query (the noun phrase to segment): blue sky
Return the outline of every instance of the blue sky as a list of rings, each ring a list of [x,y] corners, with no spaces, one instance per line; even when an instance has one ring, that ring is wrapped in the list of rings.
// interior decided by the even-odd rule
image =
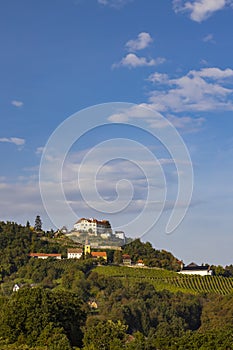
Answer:
[[[72,205],[77,217],[95,215],[99,219],[108,218],[115,228],[122,224],[126,234],[137,237],[143,235],[143,217],[137,232],[127,232],[127,220],[139,214],[147,194],[146,189],[147,180],[153,174],[158,182],[155,186],[162,189],[163,177],[161,171],[145,175],[140,167],[143,156],[134,144],[107,144],[103,151],[110,159],[118,147],[119,158],[139,156],[133,163],[122,159],[110,161],[107,167],[103,166],[99,174],[100,194],[107,200],[113,200],[116,196],[115,184],[123,178],[131,181],[135,191],[128,209],[115,214],[96,213],[87,206],[74,180],[84,155],[102,142],[118,137],[134,140],[148,149],[159,159],[167,181],[168,194],[163,214],[156,224],[143,238],[152,242],[155,247],[169,250],[187,263],[193,260],[199,263],[205,262],[225,265],[232,263],[233,229],[232,209],[233,205],[232,177],[233,169],[233,123],[232,119],[233,105],[233,51],[232,34],[233,0],[227,0],[79,0],[23,1],[9,0],[1,3],[0,20],[1,68],[0,91],[1,124],[0,135],[1,170],[0,175],[0,205],[1,219],[25,223],[28,219],[32,224],[36,215],[41,215],[45,228],[53,227],[53,223],[46,213],[41,200],[39,186],[39,168],[42,152],[53,131],[71,115],[91,106],[111,102],[133,103],[155,110],[170,121],[179,132],[190,153],[194,174],[194,187],[192,201],[187,214],[177,229],[170,235],[165,234],[165,228],[176,198],[176,188],[175,169],[166,152],[148,133],[120,124],[101,127],[100,120],[96,117],[100,127],[83,136],[72,146],[64,164],[64,185],[68,202]],[[143,120],[155,130],[163,127],[155,121],[140,115],[130,117]],[[72,228],[74,222],[68,217],[57,211],[62,223]],[[46,186],[56,204],[56,190],[49,181]],[[94,158],[90,158],[86,165],[92,166]],[[116,115],[107,120],[118,122]],[[82,178],[88,178],[89,166]],[[86,122],[81,116],[79,121],[82,125]],[[89,186],[89,196],[92,201],[92,193]],[[136,148],[130,152],[131,146]]]

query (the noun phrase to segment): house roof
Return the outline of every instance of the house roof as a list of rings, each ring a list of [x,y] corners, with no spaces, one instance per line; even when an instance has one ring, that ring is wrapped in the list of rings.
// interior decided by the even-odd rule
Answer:
[[[198,265],[196,263],[192,262],[188,265],[186,266],[189,267],[198,267]]]
[[[107,257],[107,253],[105,252],[91,252],[91,255],[94,257]]]
[[[209,266],[204,266],[202,265],[200,266],[193,262],[188,265],[183,267],[183,270],[189,271],[200,270],[208,270],[209,268]]]
[[[61,254],[44,253],[29,253],[29,256],[32,257],[37,257],[41,256],[40,257],[44,256],[49,257],[61,257]]]
[[[122,257],[124,259],[131,259],[130,255],[126,254],[123,254]]]
[[[77,224],[83,222],[81,221],[86,221],[90,223],[97,223],[95,224],[105,226],[109,228],[111,227],[111,226],[109,221],[107,220],[98,220],[94,218],[83,218],[79,219],[76,223]]]
[[[70,248],[66,250],[68,251],[66,252],[71,253],[83,253],[82,249],[74,248]]]

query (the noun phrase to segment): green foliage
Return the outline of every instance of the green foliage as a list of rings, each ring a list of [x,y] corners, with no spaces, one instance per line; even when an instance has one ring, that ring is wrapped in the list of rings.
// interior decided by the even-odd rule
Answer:
[[[23,339],[24,342],[29,345],[34,345],[38,339],[44,339],[49,327],[55,331],[51,335],[51,337],[62,344],[67,343],[66,337],[72,345],[80,345],[82,337],[81,327],[84,323],[85,319],[85,314],[82,310],[82,304],[77,294],[66,292],[51,292],[47,290],[39,288],[29,289],[25,288],[20,290],[12,296],[13,297],[5,302],[1,310],[0,325],[0,336],[12,343]],[[58,332],[57,328],[62,329],[63,333]],[[58,338],[58,333],[62,334]]]
[[[114,264],[120,265],[122,262],[122,252],[118,250],[117,249],[114,253],[113,260]]]
[[[32,232],[29,226],[24,227],[13,222],[0,222],[0,279],[4,279],[5,277],[17,272],[19,268],[26,265],[29,260],[28,254],[31,252],[58,253],[62,253],[63,249],[59,244],[55,243],[50,243],[38,236],[36,232]]]
[[[126,339],[126,334],[127,326],[121,323],[120,321],[114,322],[110,320],[101,321],[87,328],[86,328],[83,341],[85,350],[110,350],[108,349],[114,350],[121,349],[125,343]]]
[[[136,263],[139,259],[143,259],[145,265],[152,267],[164,268],[170,270],[178,271],[180,267],[178,263],[178,259],[174,257],[171,253],[164,250],[155,250],[149,242],[144,243],[139,240],[141,239],[135,239],[135,240],[128,244],[123,247],[123,254],[128,254],[130,255],[133,262]]]
[[[38,232],[42,231],[42,223],[41,219],[39,215],[37,215],[35,220],[35,224],[34,228],[36,232]]]
[[[64,333],[64,332],[63,328],[59,328],[55,327],[53,323],[49,323],[42,331],[39,336],[37,342],[37,344],[41,346],[45,346],[49,350],[72,350],[70,343],[67,337]]]

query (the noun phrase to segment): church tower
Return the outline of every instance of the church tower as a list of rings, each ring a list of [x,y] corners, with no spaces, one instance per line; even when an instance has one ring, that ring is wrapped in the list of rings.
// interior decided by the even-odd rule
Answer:
[[[84,247],[84,253],[85,257],[87,254],[91,254],[91,247],[89,242],[88,239],[86,239]]]

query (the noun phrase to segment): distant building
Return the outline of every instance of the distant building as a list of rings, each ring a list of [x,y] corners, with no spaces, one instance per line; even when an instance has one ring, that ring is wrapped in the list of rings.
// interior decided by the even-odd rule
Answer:
[[[193,262],[186,266],[185,267],[182,263],[181,270],[179,273],[183,274],[196,275],[206,276],[207,275],[212,275],[212,271],[209,266],[204,266],[202,265],[200,266]]]
[[[30,257],[41,259],[47,259],[51,257],[57,259],[61,259],[61,254],[54,254],[38,253],[30,253],[29,256]]]
[[[142,267],[144,267],[144,263],[142,259],[139,259],[137,262],[137,266]]]
[[[63,226],[60,230],[61,233],[66,234],[68,233],[68,230],[66,226]]]
[[[91,252],[91,254],[92,258],[96,259],[101,258],[105,260],[106,262],[107,260],[107,253],[105,252]]]
[[[88,303],[89,307],[93,309],[97,309],[98,307],[98,305],[96,301],[94,300],[90,300],[92,301],[88,301]]]
[[[89,242],[88,239],[86,239],[84,247],[84,253],[85,257],[87,254],[91,254],[91,247]]]
[[[17,292],[20,288],[19,284],[15,284],[13,287],[13,292]]]
[[[102,233],[100,234],[101,238],[106,239],[110,238],[111,237],[111,233],[109,232],[104,232],[106,233]]]
[[[126,254],[123,254],[122,257],[123,265],[131,265],[131,259],[130,255]]]
[[[90,235],[97,236],[99,235],[108,233],[108,234],[112,235],[112,231],[111,227],[110,222],[106,220],[102,220],[100,221],[96,219],[92,218],[88,219],[84,218],[79,219],[74,225],[74,230],[77,231],[84,233],[88,233]]]
[[[122,231],[115,231],[115,236],[118,238],[123,240],[124,242],[125,240],[125,233]]]
[[[83,251],[82,249],[73,248],[69,248],[67,251],[67,258],[70,259],[75,259],[73,258],[80,259],[82,257]]]

